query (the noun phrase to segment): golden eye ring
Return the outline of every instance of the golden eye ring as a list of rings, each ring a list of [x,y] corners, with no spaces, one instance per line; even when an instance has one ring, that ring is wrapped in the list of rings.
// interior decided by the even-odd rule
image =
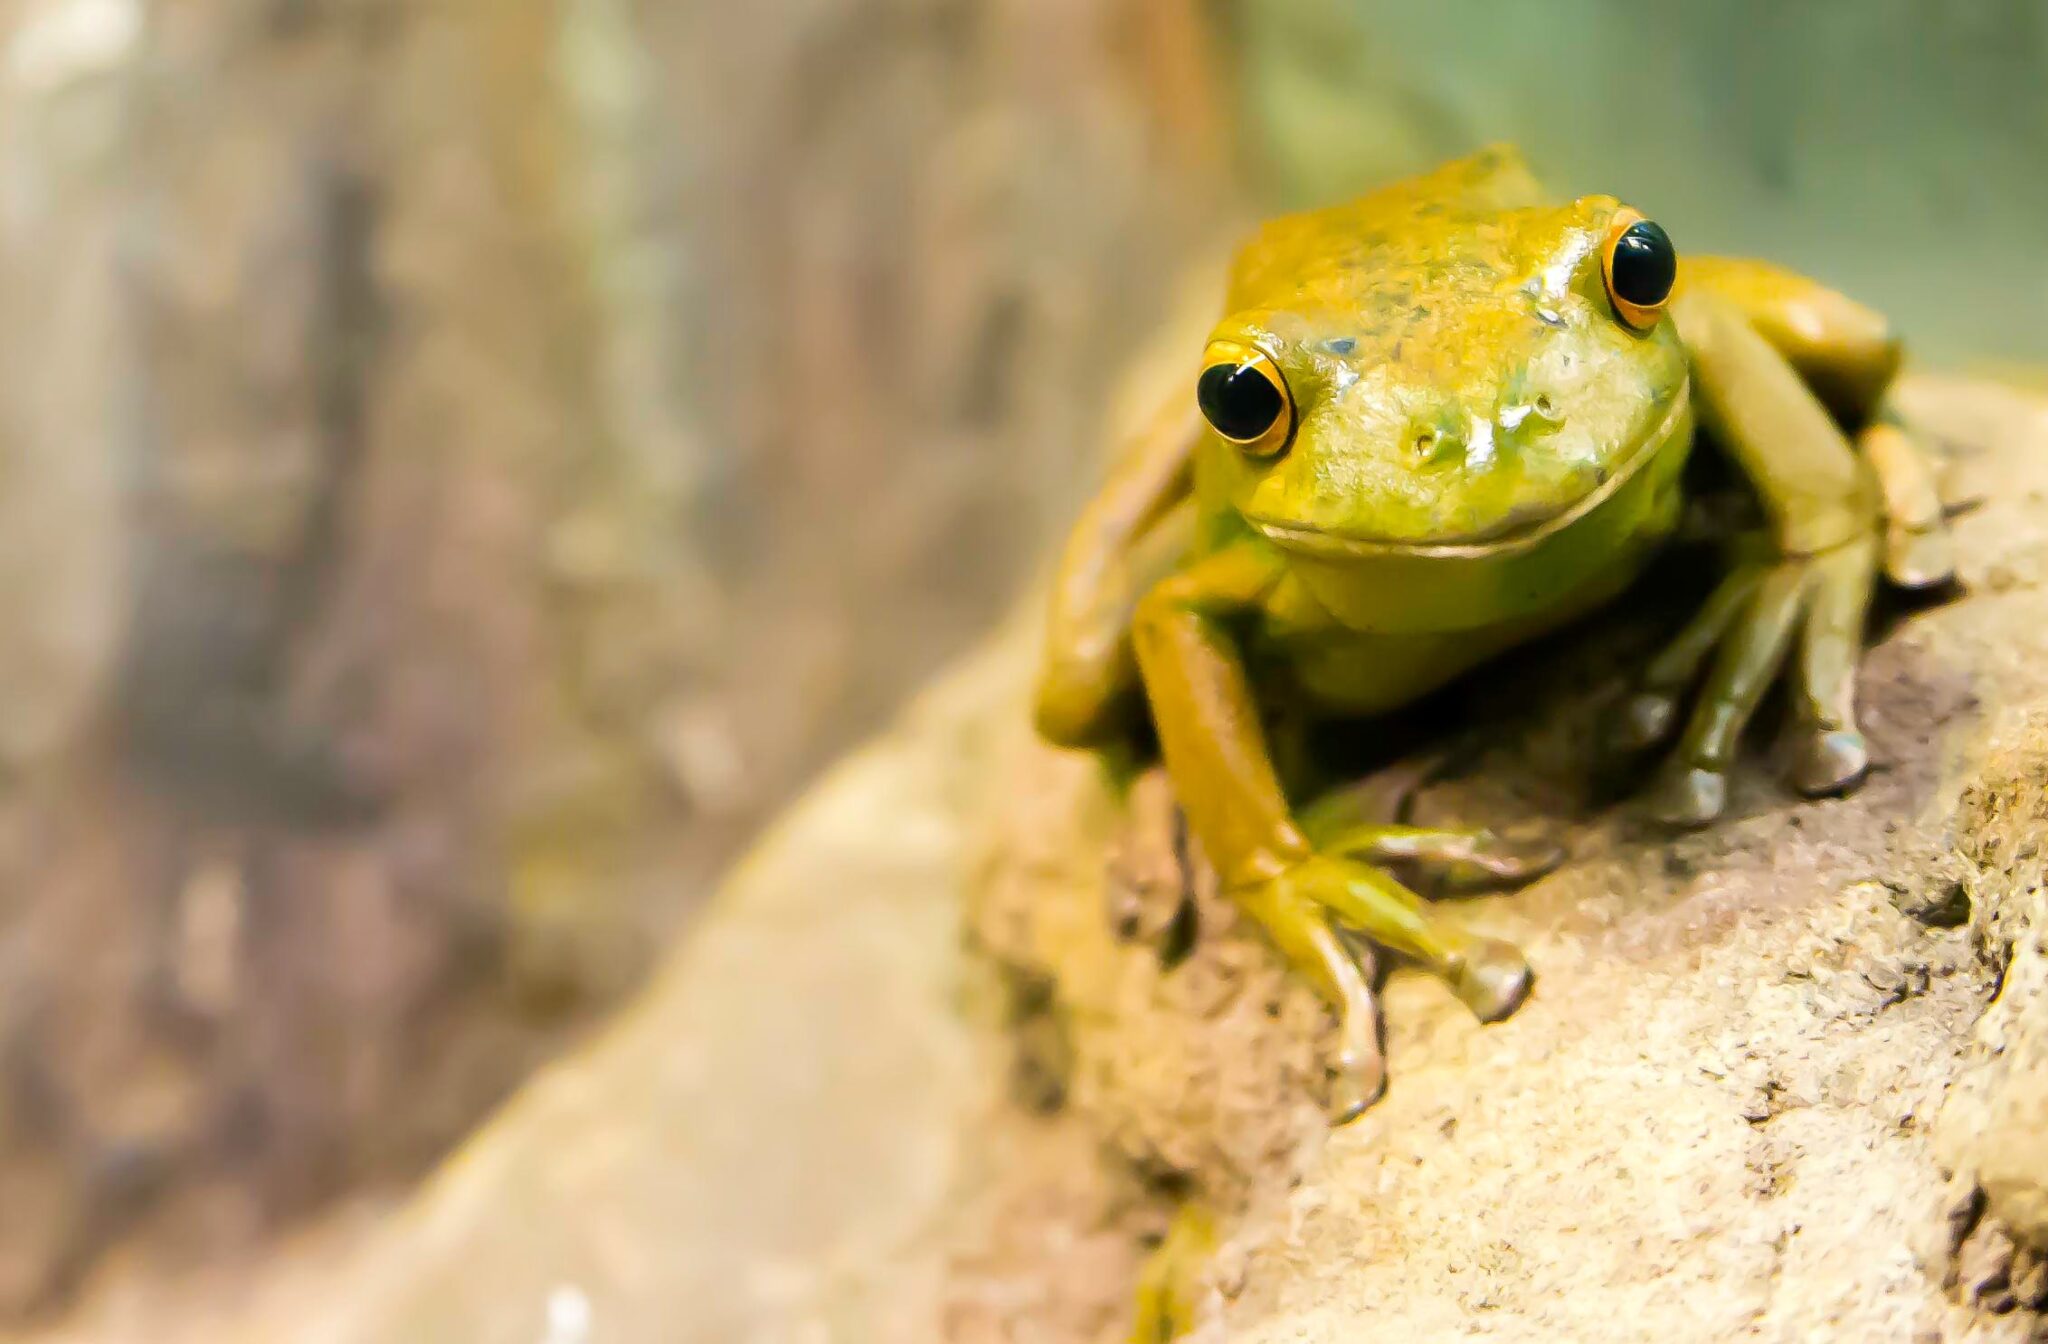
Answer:
[[[1666,231],[1634,210],[1620,210],[1610,224],[1601,254],[1603,277],[1610,300],[1622,321],[1635,330],[1647,330],[1659,321],[1675,284],[1678,258]]]
[[[1213,430],[1249,455],[1268,458],[1285,450],[1293,435],[1296,409],[1284,376],[1268,354],[1254,346],[1239,342],[1218,340],[1209,345],[1196,387],[1198,407]]]

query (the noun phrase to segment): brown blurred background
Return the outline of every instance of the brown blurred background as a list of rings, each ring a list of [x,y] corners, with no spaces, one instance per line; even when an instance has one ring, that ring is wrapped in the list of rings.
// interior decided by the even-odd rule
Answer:
[[[2047,350],[2048,269],[2036,242],[2048,207],[2048,7],[2038,3],[1404,4],[1368,0],[793,0],[0,0],[0,1134],[0,1318],[57,1308],[114,1244],[172,1270],[240,1252],[327,1200],[413,1177],[529,1071],[627,993],[742,841],[793,788],[996,618],[1093,477],[1107,392],[1175,294],[1178,273],[1255,210],[1325,198],[1495,138],[1517,138],[1564,189],[1621,191],[1656,211],[1685,245],[1770,253],[1886,305],[1933,360],[2032,360]]]

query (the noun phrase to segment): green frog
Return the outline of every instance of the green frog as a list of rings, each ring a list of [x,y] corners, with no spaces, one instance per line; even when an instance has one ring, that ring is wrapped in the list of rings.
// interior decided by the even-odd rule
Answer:
[[[1763,692],[1782,672],[1791,694],[1791,784],[1810,797],[1852,790],[1869,768],[1855,707],[1856,670],[1877,577],[1919,589],[1949,580],[1953,563],[1930,462],[1887,403],[1902,348],[1882,315],[1812,280],[1757,260],[1679,257],[1663,228],[1612,197],[1547,198],[1513,149],[1497,146],[1352,202],[1269,221],[1236,254],[1224,308],[1189,387],[1135,436],[1076,525],[1057,572],[1035,718],[1056,744],[1095,748],[1124,737],[1147,710],[1186,821],[1228,892],[1331,1003],[1341,1024],[1332,1105],[1339,1121],[1369,1105],[1383,1086],[1370,988],[1341,931],[1360,933],[1434,971],[1483,1022],[1509,1015],[1531,989],[1531,967],[1515,946],[1442,923],[1390,866],[1525,882],[1560,861],[1556,848],[1487,832],[1389,824],[1334,795],[1302,805],[1288,736],[1320,721],[1390,715],[1462,674],[1615,598],[1678,528],[1696,425],[1755,490],[1763,523],[1730,547],[1727,574],[1619,706],[1613,737],[1634,750],[1669,745],[1647,803],[1668,824],[1700,827],[1723,812],[1736,745]]]

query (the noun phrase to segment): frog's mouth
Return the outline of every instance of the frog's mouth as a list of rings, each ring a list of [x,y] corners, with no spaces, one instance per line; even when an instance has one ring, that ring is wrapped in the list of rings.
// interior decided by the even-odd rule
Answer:
[[[1661,420],[1639,443],[1627,460],[1591,491],[1557,513],[1484,536],[1420,543],[1336,532],[1247,516],[1246,520],[1263,535],[1284,548],[1306,554],[1334,558],[1398,555],[1460,559],[1488,558],[1528,550],[1574,525],[1620,492],[1689,425],[1689,384],[1681,385]]]

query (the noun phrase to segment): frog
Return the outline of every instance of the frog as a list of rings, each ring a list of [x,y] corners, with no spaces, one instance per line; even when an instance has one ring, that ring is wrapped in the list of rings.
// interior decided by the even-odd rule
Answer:
[[[1056,567],[1033,711],[1041,737],[1063,748],[1104,751],[1151,733],[1187,827],[1227,894],[1336,1014],[1329,1109],[1339,1124],[1366,1109],[1385,1087],[1374,995],[1357,947],[1377,944],[1434,973],[1483,1024],[1510,1016],[1530,993],[1535,973],[1518,946],[1447,920],[1399,874],[1460,874],[1510,887],[1540,878],[1565,858],[1554,843],[1477,828],[1424,827],[1365,813],[1346,791],[1305,798],[1297,744],[1329,722],[1389,722],[1456,679],[1508,673],[1513,652],[1608,608],[1680,534],[1694,453],[1716,452],[1755,503],[1755,523],[1727,542],[1716,583],[1615,704],[1606,739],[1653,760],[1642,805],[1663,825],[1702,828],[1724,815],[1739,744],[1767,687],[1785,682],[1791,786],[1810,798],[1853,791],[1871,768],[1855,698],[1866,627],[1880,581],[1919,591],[1952,583],[1954,566],[1933,453],[1895,406],[1903,344],[1884,315],[1816,280],[1761,259],[1680,255],[1665,228],[1611,194],[1553,198],[1514,147],[1502,143],[1352,200],[1266,221],[1235,252],[1222,309],[1190,378],[1131,435],[1071,530]]]

